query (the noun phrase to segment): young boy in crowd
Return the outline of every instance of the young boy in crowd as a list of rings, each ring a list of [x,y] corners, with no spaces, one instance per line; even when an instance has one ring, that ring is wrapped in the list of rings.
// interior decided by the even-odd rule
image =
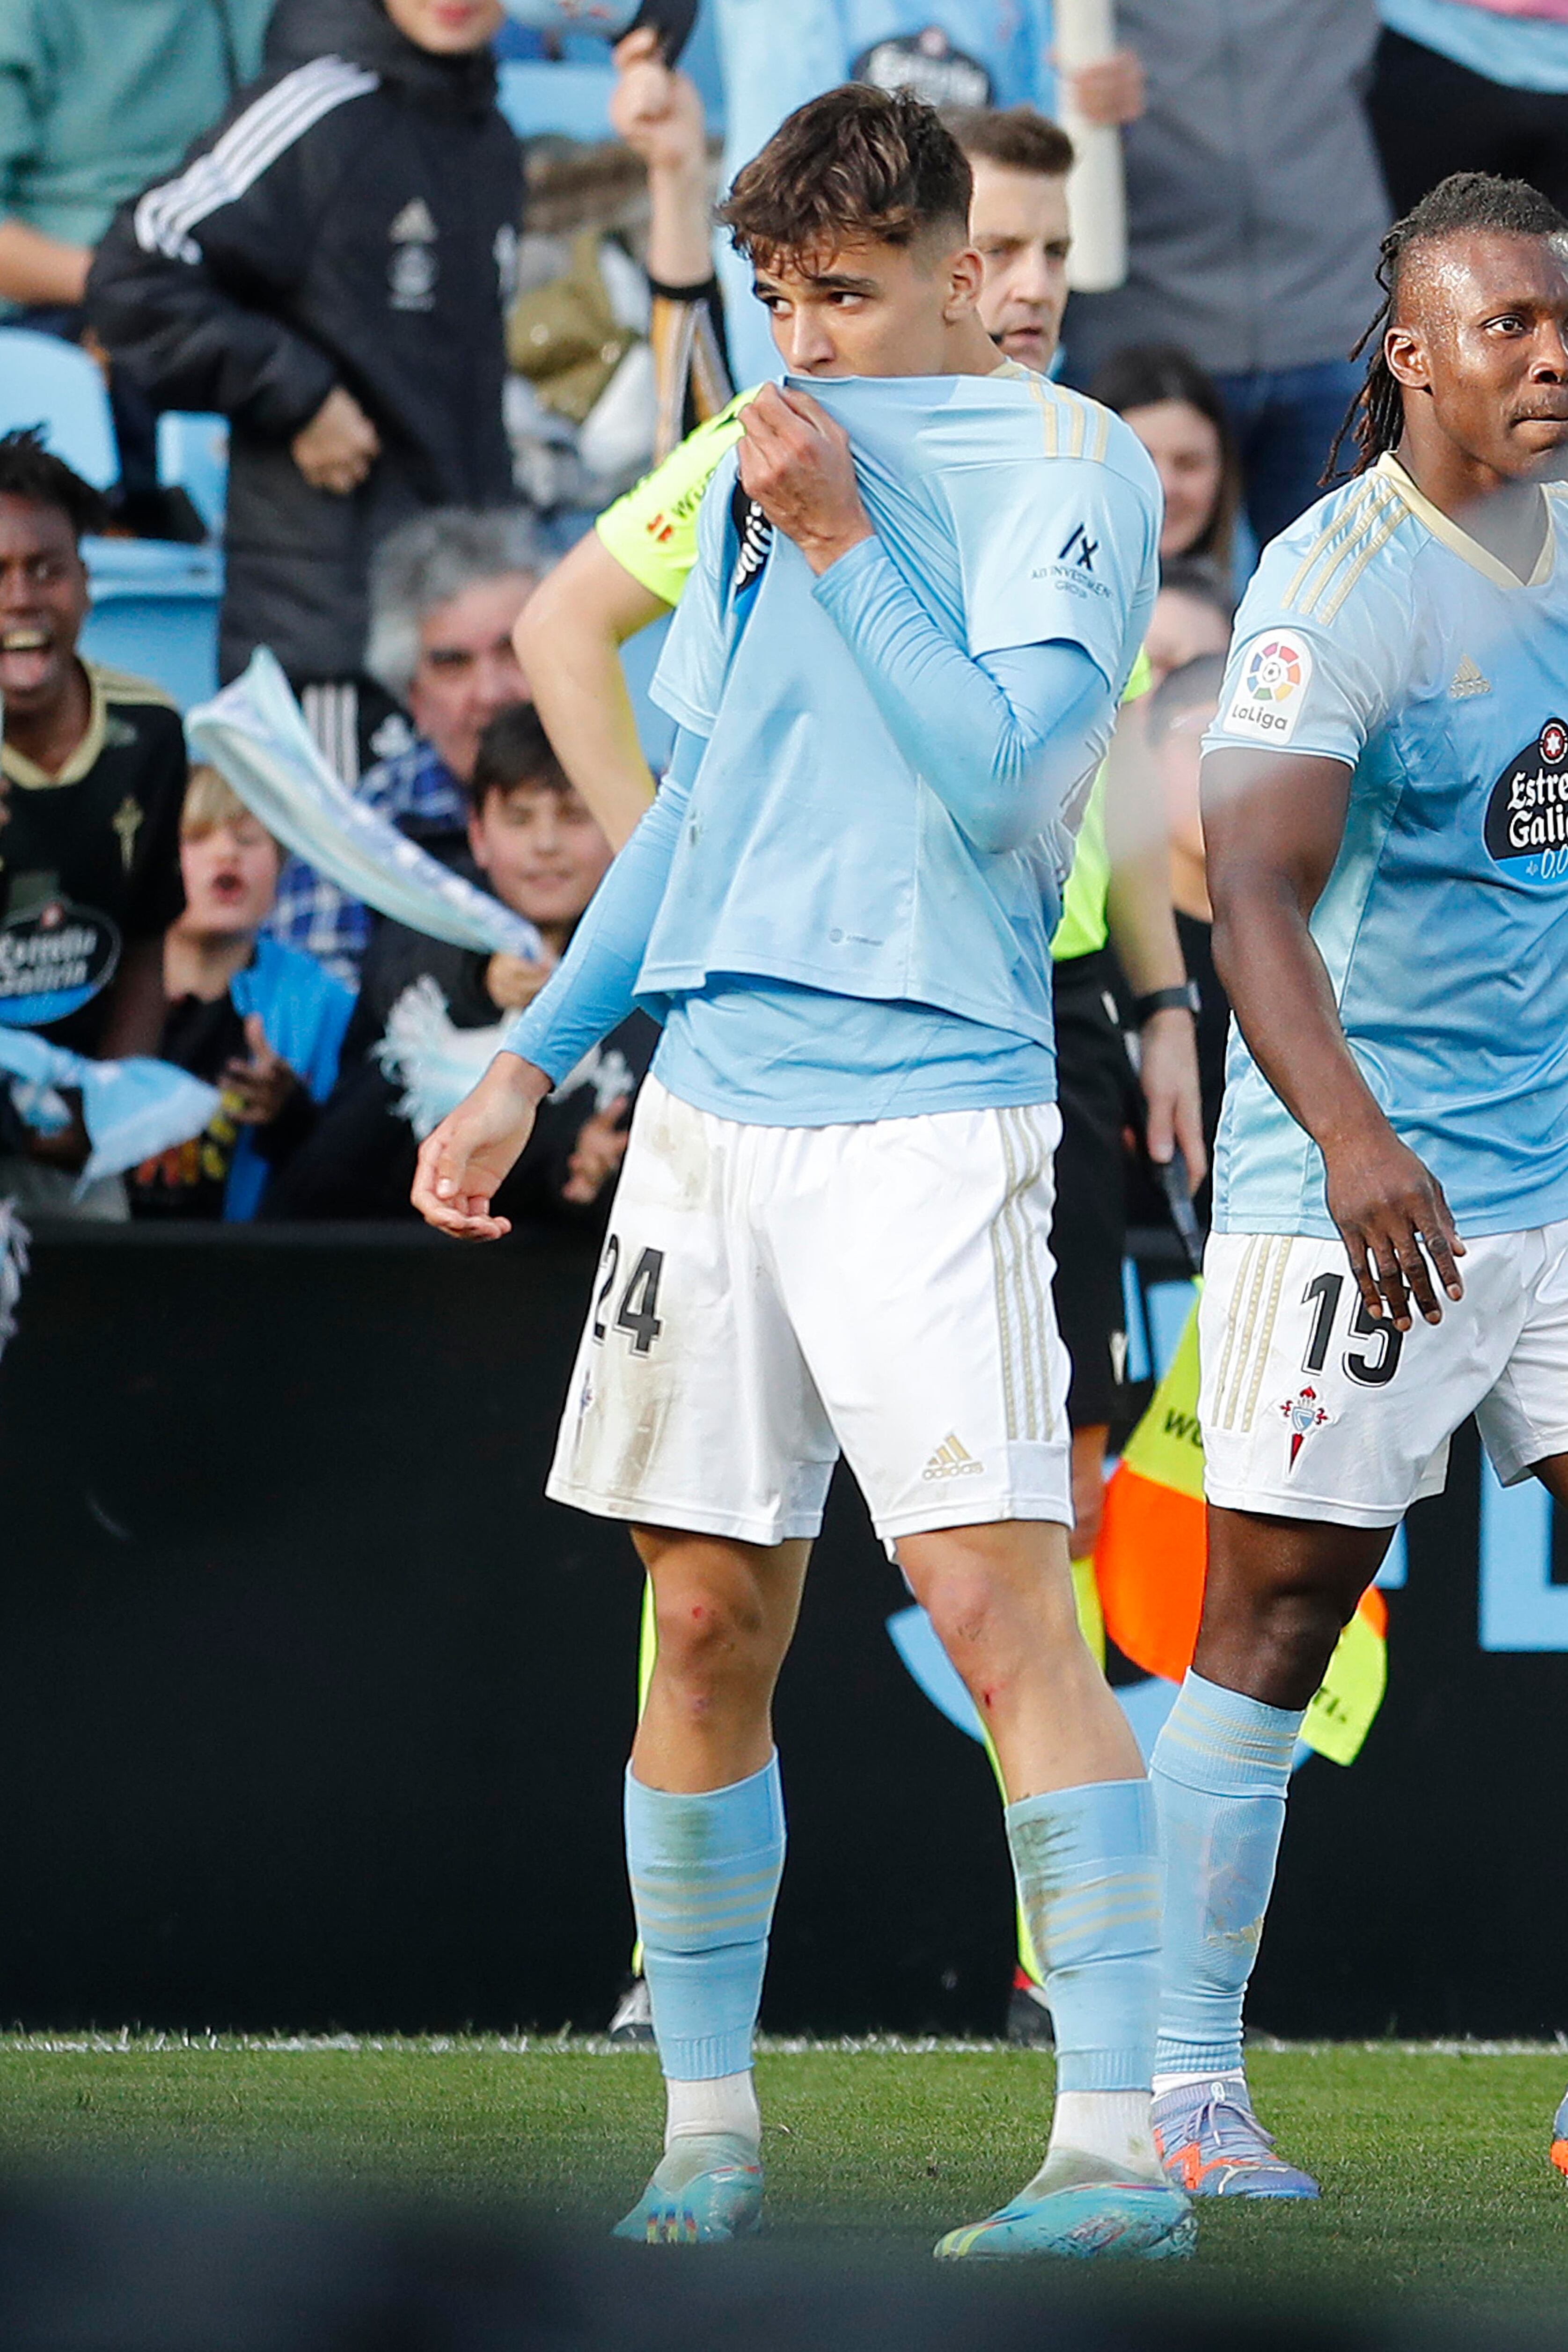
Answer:
[[[167,1003],[159,1055],[219,1088],[221,1102],[204,1134],[141,1165],[127,1181],[132,1211],[137,1216],[244,1220],[256,1215],[274,1172],[301,1143],[335,1080],[340,1048],[353,1004],[352,994],[307,956],[261,934],[279,884],[282,851],[215,769],[200,765],[192,772],[181,818],[181,866],[186,905],[163,940],[163,987]]]
[[[384,1072],[377,1052],[396,1010],[422,982],[434,982],[455,1029],[489,1029],[528,1004],[548,980],[610,862],[610,844],[561,769],[532,707],[520,704],[491,721],[482,735],[469,788],[468,844],[474,877],[540,930],[551,961],[533,964],[503,953],[489,956],[436,940],[397,923],[378,923],[364,961],[360,993],[344,1046],[342,1077],[316,1130],[279,1188],[272,1213],[300,1218],[407,1216],[418,1139],[399,1108],[400,1084]],[[507,1185],[508,1213],[521,1219],[576,1220],[595,1209],[624,1153],[630,1099],[650,1060],[658,1032],[646,1015],[635,1013],[573,1072],[542,1111],[532,1139]]]

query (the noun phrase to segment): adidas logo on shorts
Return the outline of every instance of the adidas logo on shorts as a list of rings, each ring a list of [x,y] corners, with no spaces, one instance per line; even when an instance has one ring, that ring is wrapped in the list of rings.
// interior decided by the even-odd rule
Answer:
[[[983,1474],[984,1465],[970,1454],[956,1434],[950,1433],[930,1459],[922,1473],[923,1481],[933,1481]]]

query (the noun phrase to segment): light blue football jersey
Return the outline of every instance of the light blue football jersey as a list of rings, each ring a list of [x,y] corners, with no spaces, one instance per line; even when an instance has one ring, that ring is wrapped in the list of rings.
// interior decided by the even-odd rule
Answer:
[[[709,739],[639,978],[642,997],[677,997],[703,988],[710,974],[750,975],[851,997],[935,1006],[988,1028],[1051,1045],[1050,946],[1073,835],[1100,760],[1095,753],[1057,824],[1017,850],[980,851],[900,751],[801,552],[745,499],[732,454],[721,464],[701,509],[699,563],[674,620],[652,695],[683,727]],[[1097,404],[1010,366],[985,377],[814,382],[805,386],[848,430],[866,506],[889,559],[933,621],[973,658],[1053,640],[1081,646],[1119,699],[1141,645],[1158,582],[1159,484],[1147,454],[1121,421]]]
[[[1568,1215],[1568,493],[1547,490],[1548,536],[1532,578],[1522,583],[1423,496],[1394,459],[1384,457],[1374,469],[1324,499],[1268,550],[1241,605],[1219,710],[1205,748],[1268,746],[1340,760],[1352,770],[1343,845],[1310,921],[1353,1055],[1391,1124],[1440,1180],[1462,1234],[1519,1232]],[[1214,1221],[1218,1231],[1331,1235],[1321,1155],[1268,1087],[1233,1025],[1216,1164]]]

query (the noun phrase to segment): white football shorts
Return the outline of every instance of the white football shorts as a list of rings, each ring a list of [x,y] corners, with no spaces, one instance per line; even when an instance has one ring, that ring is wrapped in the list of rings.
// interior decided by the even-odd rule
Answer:
[[[851,1465],[884,1541],[941,1528],[1014,1520],[1072,1521],[1067,1360],[1052,1313],[1051,1166],[1060,1122],[1054,1105],[961,1111],[808,1129],[734,1123],[685,1104],[650,1077],[642,1089],[547,1489],[554,1499],[602,1516],[765,1545],[816,1535],[839,1450]]]
[[[1432,1327],[1416,1316],[1408,1333],[1368,1317],[1341,1240],[1230,1234],[1210,1238],[1200,1318],[1202,1427],[1209,1501],[1228,1508],[1373,1528],[1396,1524],[1412,1502],[1444,1489],[1450,1436],[1473,1411],[1489,1454],[1503,1484],[1519,1483],[1537,1462],[1568,1449],[1568,1221],[1542,1228],[1469,1240],[1459,1266],[1466,1295],[1457,1305],[1440,1295],[1444,1318]]]

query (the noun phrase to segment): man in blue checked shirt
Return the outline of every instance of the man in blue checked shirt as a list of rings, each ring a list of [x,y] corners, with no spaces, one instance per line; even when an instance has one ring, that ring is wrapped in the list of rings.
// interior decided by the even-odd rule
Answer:
[[[356,795],[437,855],[465,841],[468,810],[465,796],[483,729],[501,709],[532,698],[510,642],[514,622],[552,560],[525,516],[438,509],[405,525],[384,541],[373,564],[367,668],[413,721],[393,713],[372,740],[382,757],[356,783]],[[355,988],[370,932],[371,912],[297,857],[285,867],[268,930],[284,944],[309,952],[331,974]],[[331,698],[340,688],[306,688],[305,715],[327,759],[342,772],[334,730],[338,717],[352,739],[353,709],[334,712]]]

